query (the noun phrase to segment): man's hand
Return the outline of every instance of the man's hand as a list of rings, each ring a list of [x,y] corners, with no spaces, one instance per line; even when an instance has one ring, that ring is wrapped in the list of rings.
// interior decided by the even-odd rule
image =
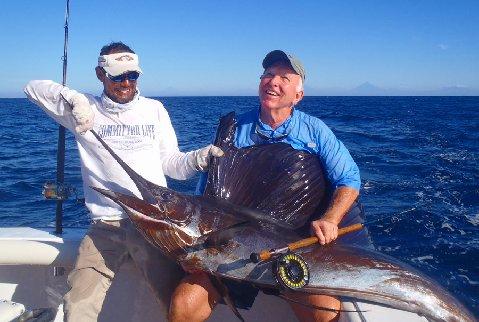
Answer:
[[[82,135],[93,128],[94,118],[94,114],[90,106],[89,101],[85,95],[77,93],[70,98],[70,103],[72,107],[72,114],[76,122],[75,131]]]
[[[338,236],[338,225],[341,221],[344,215],[347,213],[358,196],[359,191],[352,187],[342,186],[335,190],[329,207],[323,215],[322,218],[311,222],[311,233],[317,237],[321,245],[327,244],[335,240]]]
[[[207,146],[198,150],[194,151],[195,159],[195,165],[197,170],[200,171],[205,171],[208,169],[209,165],[210,158],[211,156],[216,157],[221,157],[225,154],[224,153],[220,148],[211,144]]]
[[[319,219],[311,222],[311,230],[312,234],[316,236],[319,240],[319,244],[323,245],[327,244],[335,240],[338,236],[338,226],[334,223],[323,219]]]

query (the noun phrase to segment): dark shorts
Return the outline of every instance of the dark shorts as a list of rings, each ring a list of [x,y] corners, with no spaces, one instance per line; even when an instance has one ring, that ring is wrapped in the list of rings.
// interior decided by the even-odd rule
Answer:
[[[232,280],[228,280],[224,279],[223,282],[228,289],[229,294],[236,307],[240,309],[250,309],[252,306],[259,291],[258,288],[249,283],[238,281]],[[226,303],[220,302],[224,304]]]
[[[335,242],[339,245],[353,245],[370,248],[374,248],[373,247],[369,234],[367,227],[363,227],[362,229],[355,232],[348,233],[338,238]],[[355,224],[360,223],[364,223],[364,217],[365,217],[363,205],[359,201],[355,201],[352,206],[350,210],[343,218],[337,228],[343,228]]]

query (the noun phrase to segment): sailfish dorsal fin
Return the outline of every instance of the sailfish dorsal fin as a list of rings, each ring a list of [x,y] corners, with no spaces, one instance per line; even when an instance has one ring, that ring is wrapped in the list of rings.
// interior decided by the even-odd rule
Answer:
[[[231,112],[220,119],[215,141],[215,145],[219,146],[225,153],[224,157],[212,159],[204,195],[210,197],[223,199],[233,204],[256,210],[271,218],[288,224],[293,228],[300,228],[319,209],[325,195],[326,182],[322,165],[317,156],[304,151],[294,149],[286,143],[279,143],[259,145],[243,148],[237,148],[233,145],[236,128],[235,112]]]

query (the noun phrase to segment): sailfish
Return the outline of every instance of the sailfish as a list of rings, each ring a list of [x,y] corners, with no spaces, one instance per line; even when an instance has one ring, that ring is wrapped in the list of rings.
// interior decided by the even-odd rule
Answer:
[[[235,116],[233,112],[221,117],[214,144],[223,149],[225,156],[211,159],[205,191],[201,196],[186,195],[150,182],[142,177],[116,155],[112,149],[94,132],[95,136],[127,173],[137,186],[143,198],[98,188],[93,188],[120,205],[143,236],[163,253],[178,263],[188,272],[204,271],[215,278],[247,282],[264,291],[288,298],[289,292],[298,292],[345,297],[372,302],[419,314],[433,321],[476,321],[473,315],[454,297],[432,280],[408,265],[372,249],[353,244],[334,243],[324,246],[310,246],[298,251],[309,268],[309,283],[296,290],[290,290],[280,285],[274,273],[274,260],[257,264],[249,256],[265,249],[276,249],[301,238],[301,229],[324,205],[328,200],[327,182],[322,165],[316,156],[304,151],[296,150],[284,143],[266,144],[237,149],[233,144],[236,126]]]

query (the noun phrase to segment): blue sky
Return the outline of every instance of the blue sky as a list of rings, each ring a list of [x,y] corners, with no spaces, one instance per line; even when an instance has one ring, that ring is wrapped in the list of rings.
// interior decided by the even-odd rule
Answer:
[[[353,89],[366,82],[372,84],[361,88],[395,94],[438,94],[451,89],[479,95],[479,0],[449,1],[399,1],[319,1],[246,1],[123,1],[71,0],[68,85],[77,90],[99,94],[102,86],[95,78],[94,71],[99,50],[106,43],[121,40],[130,45],[139,55],[144,74],[139,83],[144,95],[255,95],[261,70],[261,61],[267,52],[274,49],[281,49],[293,53],[302,60],[307,72],[306,95],[349,95]],[[0,22],[3,48],[0,55],[3,62],[0,72],[0,97],[23,97],[22,88],[29,79],[51,79],[61,82],[63,45],[64,1],[58,0],[37,1],[25,0],[3,1]]]

